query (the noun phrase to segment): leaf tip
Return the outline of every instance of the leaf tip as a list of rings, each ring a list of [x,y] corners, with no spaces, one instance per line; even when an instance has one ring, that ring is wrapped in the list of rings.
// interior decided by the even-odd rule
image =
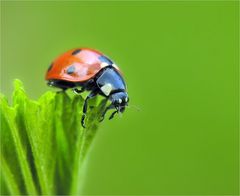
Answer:
[[[20,81],[22,80],[16,79],[14,81],[14,89],[16,90],[20,89],[24,90],[23,83]]]

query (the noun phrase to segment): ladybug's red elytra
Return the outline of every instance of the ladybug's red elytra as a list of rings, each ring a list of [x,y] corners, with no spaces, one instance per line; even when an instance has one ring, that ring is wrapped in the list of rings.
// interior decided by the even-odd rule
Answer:
[[[111,101],[111,105],[107,106],[102,115],[101,121],[103,120],[106,113],[109,109],[115,109],[115,110],[108,119],[112,119],[116,113],[123,113],[129,101],[128,95],[126,91],[126,85],[119,69],[111,60],[100,52],[96,50],[87,48],[77,48],[68,51],[61,55],[53,61],[49,67],[45,78],[48,82],[48,85],[60,88],[64,90],[71,88],[74,92],[78,94],[86,90],[91,92],[86,98],[84,102],[83,110],[83,114],[81,122],[83,127],[85,127],[84,121],[86,116],[87,110],[87,106],[88,100],[94,97],[99,94],[105,97]],[[81,87],[81,89],[77,88]]]

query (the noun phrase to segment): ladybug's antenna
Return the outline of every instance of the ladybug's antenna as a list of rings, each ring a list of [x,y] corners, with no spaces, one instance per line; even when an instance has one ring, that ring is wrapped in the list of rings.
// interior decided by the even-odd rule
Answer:
[[[135,105],[129,105],[125,107],[130,108],[132,108],[138,110],[136,111],[141,111],[141,108]]]

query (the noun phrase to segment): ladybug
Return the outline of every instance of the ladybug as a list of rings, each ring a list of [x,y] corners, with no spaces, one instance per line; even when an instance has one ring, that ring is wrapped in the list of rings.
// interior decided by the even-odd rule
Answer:
[[[61,55],[52,62],[47,71],[45,79],[48,81],[48,85],[60,88],[64,90],[71,88],[75,93],[79,94],[85,91],[90,91],[90,92],[84,101],[83,109],[83,113],[81,121],[82,126],[85,128],[85,124],[84,121],[86,116],[88,105],[88,100],[98,95],[101,95],[110,100],[111,104],[108,106],[106,108],[102,114],[100,122],[103,120],[106,113],[109,109],[115,109],[108,119],[112,119],[116,113],[123,113],[129,101],[128,95],[126,91],[126,85],[121,72],[117,66],[110,59],[100,52],[96,50],[88,48],[77,48],[68,51]]]

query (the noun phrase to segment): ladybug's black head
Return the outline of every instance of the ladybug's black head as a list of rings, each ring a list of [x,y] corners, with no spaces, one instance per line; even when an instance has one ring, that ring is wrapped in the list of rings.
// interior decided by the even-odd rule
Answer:
[[[125,109],[125,108],[128,104],[129,100],[128,94],[125,92],[118,92],[114,93],[109,96],[109,100],[111,101],[113,106],[120,112],[123,113]]]

